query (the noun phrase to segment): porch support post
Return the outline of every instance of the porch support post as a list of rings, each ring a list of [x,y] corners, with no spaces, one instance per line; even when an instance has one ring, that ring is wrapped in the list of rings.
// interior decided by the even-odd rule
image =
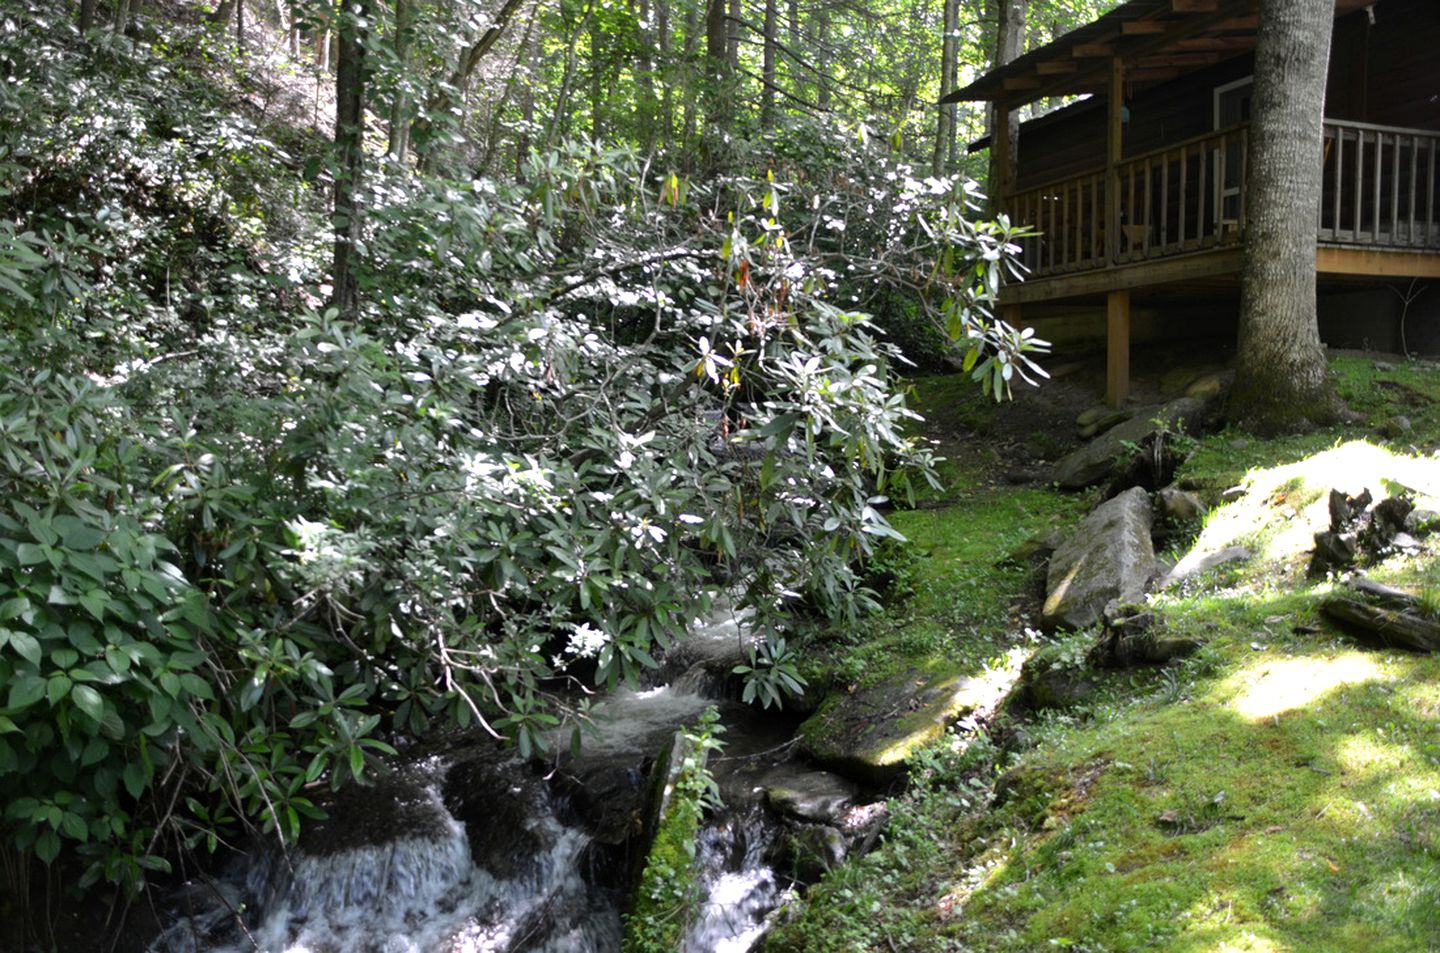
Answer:
[[[1012,134],[1011,129],[1013,117],[1008,101],[998,100],[992,104],[993,116],[991,135],[992,165],[992,180],[989,184],[991,214],[998,214],[1005,210],[1005,202],[1013,191],[1016,174],[1015,157],[1012,151]]]
[[[1106,402],[1112,407],[1120,407],[1129,395],[1129,363],[1131,326],[1130,293],[1128,289],[1109,291],[1107,298],[1107,353]]]
[[[1013,303],[1001,306],[1001,316],[1004,321],[1012,327],[1018,329],[1023,329],[1024,325],[1023,323],[1022,308],[1020,304]]]
[[[1114,266],[1121,250],[1120,233],[1120,177],[1118,168],[1123,152],[1123,130],[1124,64],[1120,57],[1112,57],[1111,63],[1107,109],[1107,167],[1105,205],[1106,209],[1105,226],[1107,266]]]

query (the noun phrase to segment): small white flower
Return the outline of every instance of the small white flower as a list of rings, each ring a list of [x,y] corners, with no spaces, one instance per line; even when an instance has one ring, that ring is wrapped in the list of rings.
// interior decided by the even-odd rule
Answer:
[[[597,628],[588,623],[572,626],[572,631],[565,650],[567,654],[580,658],[587,658],[596,655],[610,640],[609,634]]]

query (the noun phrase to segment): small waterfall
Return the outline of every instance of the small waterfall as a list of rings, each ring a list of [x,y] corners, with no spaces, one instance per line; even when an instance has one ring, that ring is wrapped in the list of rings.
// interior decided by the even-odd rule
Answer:
[[[151,953],[318,953],[498,953],[527,950],[573,953],[609,953],[619,947],[620,923],[616,898],[585,881],[583,857],[590,838],[555,818],[554,804],[538,803],[528,832],[545,847],[519,859],[504,875],[497,875],[473,859],[465,824],[446,811],[434,786],[428,790],[444,819],[443,836],[402,837],[317,855],[298,849],[287,858],[270,854],[222,887],[207,906],[178,921],[151,945]],[[242,924],[244,909],[254,906],[259,916]]]
[[[723,811],[706,825],[700,836],[697,859],[704,896],[697,918],[688,931],[683,953],[748,953],[764,933],[766,915],[780,903],[783,891],[776,872],[767,859],[774,846],[775,829],[758,808],[752,807],[741,812]]]
[[[331,818],[309,827],[301,844],[286,853],[258,849],[215,879],[187,885],[169,898],[171,925],[150,945],[148,953],[582,953],[618,953],[622,940],[622,911],[643,850],[636,837],[646,806],[648,767],[679,726],[690,724],[711,704],[720,706],[727,748],[712,766],[728,806],[705,822],[696,855],[704,902],[687,935],[684,953],[748,953],[763,934],[766,916],[781,901],[786,886],[767,858],[774,855],[779,822],[762,808],[758,777],[788,756],[795,721],[724,700],[726,676],[750,643],[744,619],[722,608],[665,659],[665,683],[643,690],[618,689],[595,708],[602,735],[587,741],[579,759],[565,758],[545,777],[535,766],[500,753],[484,739],[454,742],[441,754],[418,759],[373,786],[345,788],[329,808]],[[554,739],[556,751],[568,748],[568,737]]]

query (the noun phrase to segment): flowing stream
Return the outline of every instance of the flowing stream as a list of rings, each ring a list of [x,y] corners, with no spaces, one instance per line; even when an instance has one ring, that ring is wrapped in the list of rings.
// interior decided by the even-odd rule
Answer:
[[[484,743],[459,743],[408,763],[375,786],[349,789],[289,854],[257,849],[215,877],[193,880],[167,898],[170,924],[149,948],[149,953],[563,953],[619,953],[624,903],[646,847],[635,822],[646,814],[649,766],[679,727],[693,723],[708,705],[720,708],[726,748],[710,762],[727,806],[707,819],[696,850],[703,902],[687,933],[685,953],[745,953],[753,948],[790,883],[772,864],[782,825],[763,805],[757,778],[788,759],[795,720],[755,711],[725,698],[725,675],[746,646],[743,621],[721,612],[699,624],[661,670],[669,682],[643,691],[617,690],[599,708],[604,733],[550,777]]]

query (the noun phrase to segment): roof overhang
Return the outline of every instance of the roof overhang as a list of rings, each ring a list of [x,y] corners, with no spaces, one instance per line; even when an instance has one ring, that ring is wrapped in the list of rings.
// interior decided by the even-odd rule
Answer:
[[[1253,50],[1258,26],[1258,0],[1129,0],[1098,19],[987,73],[969,85],[942,98],[941,102],[992,101],[1016,108],[1043,98],[1104,92],[1110,79],[1112,59],[1124,62],[1127,87],[1142,90]],[[1336,17],[1373,5],[1377,0],[1335,0]]]

